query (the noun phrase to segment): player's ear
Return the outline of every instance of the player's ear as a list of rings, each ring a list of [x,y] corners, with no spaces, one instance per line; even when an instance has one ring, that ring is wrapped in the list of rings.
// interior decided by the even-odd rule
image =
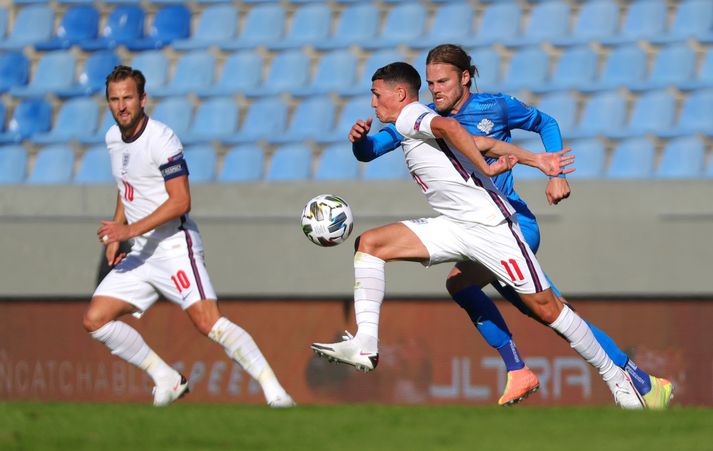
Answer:
[[[461,84],[462,86],[466,86],[470,81],[471,80],[471,76],[469,70],[463,70],[461,74]]]

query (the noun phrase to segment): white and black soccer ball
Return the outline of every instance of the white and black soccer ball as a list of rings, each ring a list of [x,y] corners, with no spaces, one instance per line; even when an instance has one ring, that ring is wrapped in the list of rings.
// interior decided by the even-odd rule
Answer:
[[[301,221],[302,229],[305,235],[314,243],[320,246],[327,247],[338,245],[346,240],[352,232],[353,226],[353,217],[351,209],[345,200],[337,196],[329,194],[323,194],[315,197],[310,200],[303,209]]]

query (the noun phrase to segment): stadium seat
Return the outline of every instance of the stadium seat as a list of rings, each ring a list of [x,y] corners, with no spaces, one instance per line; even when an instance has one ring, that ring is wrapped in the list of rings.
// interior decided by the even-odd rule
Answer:
[[[109,153],[107,149],[104,145],[96,145],[84,151],[80,159],[78,169],[74,179],[74,184],[110,184],[115,182],[111,171],[111,163]]]
[[[281,94],[286,92],[290,93],[306,86],[309,78],[310,70],[310,57],[301,49],[295,50],[288,50],[278,53],[273,59],[270,64],[267,77],[261,85],[254,89],[243,93],[247,97],[252,97],[276,95]]]
[[[404,158],[403,153],[399,147],[365,164],[363,174],[363,179],[370,180],[403,180],[410,177]]]
[[[581,117],[576,128],[568,134],[568,138],[578,138],[593,137],[599,134],[608,136],[619,131],[626,122],[627,104],[625,98],[615,91],[605,91],[594,95],[586,101]]]
[[[232,53],[226,59],[223,64],[221,74],[217,82],[210,86],[196,89],[195,92],[198,96],[204,97],[213,96],[228,96],[251,91],[257,87],[261,80],[262,69],[263,65],[262,58],[258,52],[250,50],[245,50]]]
[[[33,76],[29,84],[25,86],[17,86],[10,88],[10,94],[17,97],[42,97],[57,90],[64,89],[71,87],[73,83],[76,69],[76,60],[73,54],[68,50],[58,50],[51,52],[45,53],[39,60],[38,64],[34,71]]]
[[[473,84],[481,91],[493,92],[492,87],[496,87],[501,79],[501,57],[499,52],[495,49],[491,47],[477,47],[469,51],[473,63],[476,67],[478,71],[478,75]]]
[[[14,24],[12,30],[8,36],[0,42],[0,49],[5,50],[20,50],[24,47],[48,40],[51,36],[53,28],[54,14],[54,10],[46,4],[40,5],[29,5],[21,8],[14,20]]]
[[[20,142],[28,138],[34,134],[48,131],[51,127],[52,113],[52,108],[50,104],[43,99],[37,98],[29,98],[21,101],[15,108],[7,127],[6,131],[0,134],[0,143],[15,143]]]
[[[239,21],[238,10],[231,4],[215,4],[207,7],[201,12],[195,30],[189,38],[185,39],[178,39],[173,41],[173,47],[179,50],[185,50],[204,49],[210,46],[220,46],[230,41],[236,34],[237,25]]]
[[[325,53],[319,60],[314,78],[305,87],[293,89],[291,93],[296,96],[310,96],[337,92],[345,86],[352,86],[355,82],[357,63],[357,57],[351,50],[345,49],[338,49]]]
[[[58,144],[41,148],[37,154],[35,160],[34,165],[27,180],[27,184],[41,185],[50,184],[66,184],[72,181],[74,158],[74,151],[67,145]]]
[[[375,51],[369,55],[362,65],[361,75],[357,79],[357,81],[350,86],[344,85],[338,90],[338,94],[345,96],[361,96],[370,92],[371,88],[371,78],[377,69],[387,64],[397,61],[405,61],[406,59],[398,50],[392,49],[381,50]]]
[[[713,88],[713,45],[706,50],[706,51],[699,69],[691,81],[679,83],[678,88],[685,91],[707,88]]]
[[[523,47],[518,49],[513,53],[506,70],[503,80],[494,89],[500,91],[505,92],[524,88],[537,85],[543,85],[548,76],[549,64],[549,55],[537,45],[532,47]]]
[[[525,28],[521,35],[506,40],[502,43],[507,46],[528,46],[545,42],[549,42],[558,38],[566,36],[569,30],[569,22],[571,13],[569,4],[563,0],[549,0],[538,3],[535,3],[529,14],[529,19]]]
[[[90,136],[94,134],[98,123],[99,113],[99,106],[93,97],[79,97],[63,102],[58,112],[53,126],[49,132],[45,133],[36,133],[30,137],[31,141],[38,144],[57,144],[62,143],[85,136]]]
[[[187,39],[190,35],[190,26],[191,12],[189,8],[183,4],[173,4],[162,7],[156,13],[148,33],[145,37],[127,42],[126,47],[131,51],[143,51],[151,49],[161,49],[178,39]]]
[[[558,123],[561,132],[563,136],[569,138],[569,134],[576,126],[578,114],[577,98],[570,92],[562,91],[543,95],[536,105],[538,109],[554,118]]]
[[[10,51],[0,53],[0,93],[4,93],[13,87],[25,86],[28,82],[30,73],[30,65],[29,60],[25,57],[23,53],[14,51]]]
[[[239,106],[232,97],[212,97],[212,98],[204,100],[199,104],[192,123],[188,132],[181,137],[182,141],[186,143],[207,142],[213,140],[221,140],[235,134],[237,130],[239,119]]]
[[[658,166],[655,172],[655,177],[659,178],[670,179],[698,178],[702,177],[704,173],[705,153],[705,143],[699,136],[686,136],[670,140],[665,146]]]
[[[64,88],[55,90],[55,94],[62,98],[68,97],[92,95],[98,92],[104,92],[106,77],[111,73],[114,67],[121,64],[120,58],[111,50],[93,52],[88,56],[80,70],[79,75],[72,86],[68,88]]]
[[[598,63],[598,57],[594,50],[589,46],[573,46],[565,48],[556,63],[551,79],[541,86],[534,86],[529,89],[538,92],[553,90],[574,89],[591,84],[595,80]]]
[[[92,145],[103,144],[105,141],[105,136],[110,127],[114,125],[115,121],[110,111],[107,108],[102,117],[101,122],[99,126],[96,130],[94,134],[89,135],[89,134],[81,136],[78,139],[79,142],[84,145]]]
[[[424,6],[416,2],[410,3],[402,3],[395,6],[391,9],[387,13],[381,34],[375,38],[360,43],[361,47],[369,50],[391,48],[417,40],[425,34],[425,29],[427,12]]]
[[[707,90],[694,91],[690,92],[684,100],[680,115],[673,128],[667,132],[659,133],[661,136],[672,137],[696,133],[706,133],[709,135],[713,134],[711,130],[711,124],[713,124],[713,89],[705,89]]]
[[[242,125],[236,134],[223,140],[225,142],[229,144],[239,144],[262,139],[281,134],[286,127],[288,108],[286,104],[278,97],[267,97],[256,100],[248,109]]]
[[[70,8],[65,12],[56,31],[55,35],[48,40],[39,42],[35,44],[35,49],[39,51],[49,51],[63,49],[67,49],[83,41],[96,39],[98,32],[100,16],[99,12],[91,5],[78,5]]]
[[[607,38],[615,34],[619,21],[619,4],[614,0],[591,0],[583,2],[579,11],[576,16],[572,30],[570,35],[551,40],[553,44],[558,46],[581,45]]]
[[[604,38],[600,41],[606,45],[628,43],[632,43],[638,40],[658,36],[664,33],[668,12],[666,0],[633,0],[628,6],[622,26],[614,36],[608,38]]]
[[[676,85],[693,80],[695,72],[696,56],[694,49],[685,43],[673,43],[660,48],[653,63],[653,68],[649,77],[642,82],[629,84],[628,88],[634,91],[657,89],[672,85]]]
[[[241,182],[248,182],[261,180],[263,174],[264,158],[264,154],[261,148],[253,144],[233,147],[226,154],[224,158],[222,168],[218,176],[217,180],[224,183]]]
[[[606,176],[610,178],[625,179],[643,179],[650,178],[653,174],[655,155],[655,148],[653,143],[649,140],[645,138],[632,138],[620,142],[615,146]]]
[[[647,70],[647,56],[643,49],[634,43],[633,45],[623,45],[612,48],[606,57],[603,70],[597,80],[592,84],[581,86],[579,90],[589,92],[600,90],[606,90],[631,85],[643,81]]]
[[[522,10],[520,6],[517,2],[494,2],[486,5],[476,29],[475,36],[464,41],[463,44],[467,46],[485,46],[505,41],[519,35],[521,28]]]
[[[474,10],[467,2],[455,2],[440,5],[436,11],[429,30],[423,38],[412,40],[407,44],[409,47],[419,49],[430,49],[437,45],[448,42],[462,42],[470,36],[473,32]],[[422,70],[418,66],[417,70]]]
[[[369,41],[375,37],[379,28],[379,12],[375,5],[364,3],[350,5],[345,8],[338,17],[333,34],[323,41],[315,43],[315,48],[322,50],[341,48],[346,48],[352,45]]]
[[[109,15],[105,25],[98,39],[82,41],[79,45],[83,51],[94,51],[112,49],[117,47],[142,38],[144,30],[145,12],[141,6],[137,4],[118,5]]]
[[[188,95],[196,90],[204,89],[212,85],[214,78],[214,70],[216,63],[216,58],[210,53],[203,50],[197,50],[184,53],[180,55],[176,63],[172,78],[163,86],[153,88],[151,94],[156,97]]]
[[[0,41],[4,40],[7,34],[8,28],[8,12],[7,8],[4,7],[0,7]]]
[[[221,43],[220,47],[224,50],[229,51],[244,49],[252,49],[259,46],[267,45],[268,43],[277,41],[282,38],[285,28],[285,10],[278,4],[266,4],[257,6],[249,10],[244,21],[243,27],[237,38]]]
[[[150,115],[150,117],[169,126],[175,133],[182,141],[184,137],[188,132],[189,128],[193,118],[193,104],[187,97],[181,96],[175,97],[166,97],[161,99],[154,107]]]
[[[144,75],[146,79],[145,91],[152,96],[152,91],[165,85],[168,79],[169,61],[166,55],[160,50],[137,52],[134,55],[131,66],[136,69],[140,70]]]
[[[26,150],[22,146],[16,145],[0,146],[0,184],[19,184],[24,182],[26,175],[28,158]]]
[[[610,134],[610,136],[619,139],[628,137],[641,136],[647,133],[662,133],[667,131],[675,122],[676,100],[674,96],[669,92],[665,90],[648,91],[640,95],[635,101],[630,118],[625,128],[619,131]]]
[[[336,113],[336,107],[332,99],[327,96],[313,96],[305,99],[296,107],[292,115],[288,128],[284,134],[267,138],[272,143],[281,143],[301,141],[317,138],[332,130]]]
[[[306,180],[310,179],[312,159],[312,153],[311,149],[302,144],[289,144],[277,148],[272,155],[266,175],[266,180],[271,181],[285,181]]]
[[[271,39],[265,43],[269,50],[282,50],[298,48],[303,46],[313,44],[322,41],[327,38],[330,29],[332,12],[328,5],[315,3],[302,6],[297,9],[293,16],[289,30],[282,39]]]
[[[217,156],[213,146],[208,144],[204,145],[201,144],[188,146],[184,149],[184,157],[187,163],[189,171],[189,179],[191,183],[205,183],[214,181],[216,173]]]
[[[699,37],[709,35],[713,32],[713,3],[708,0],[684,0],[675,3],[676,7],[673,23],[666,33],[648,38],[651,42],[656,44],[667,43],[682,41],[690,37]]]
[[[344,105],[337,121],[336,125],[333,130],[328,130],[325,134],[317,138],[317,142],[324,143],[340,142],[346,140],[350,130],[354,123],[359,119],[365,120],[369,117],[375,118],[374,112],[371,106],[371,96],[359,96],[350,98]]]
[[[325,148],[319,157],[315,174],[315,180],[356,180],[359,176],[359,161],[354,157],[351,144],[347,142],[334,144]]]
[[[566,144],[572,148],[572,152],[576,155],[575,172],[567,175],[567,177],[575,179],[591,179],[603,177],[606,163],[606,149],[604,143],[597,139],[585,139],[581,140],[575,140]]]

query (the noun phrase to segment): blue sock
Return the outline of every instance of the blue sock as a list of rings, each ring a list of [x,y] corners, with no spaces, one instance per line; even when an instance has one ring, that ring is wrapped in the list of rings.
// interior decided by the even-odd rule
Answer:
[[[635,365],[633,361],[629,360],[624,368],[631,377],[634,384],[637,390],[641,395],[645,395],[647,393],[651,390],[651,383],[649,374],[639,368]]]
[[[477,286],[471,286],[453,295],[453,299],[467,312],[471,320],[488,344],[499,351],[504,361],[508,371],[524,368],[524,363],[520,357],[516,347],[511,338],[511,334],[501,314],[491,299]]]

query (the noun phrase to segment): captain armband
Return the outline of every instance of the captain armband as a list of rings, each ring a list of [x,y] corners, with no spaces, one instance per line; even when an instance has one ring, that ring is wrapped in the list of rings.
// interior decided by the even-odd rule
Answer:
[[[165,181],[181,176],[187,176],[189,173],[187,164],[184,158],[182,153],[180,153],[170,158],[168,162],[160,166],[159,168],[163,177]]]

